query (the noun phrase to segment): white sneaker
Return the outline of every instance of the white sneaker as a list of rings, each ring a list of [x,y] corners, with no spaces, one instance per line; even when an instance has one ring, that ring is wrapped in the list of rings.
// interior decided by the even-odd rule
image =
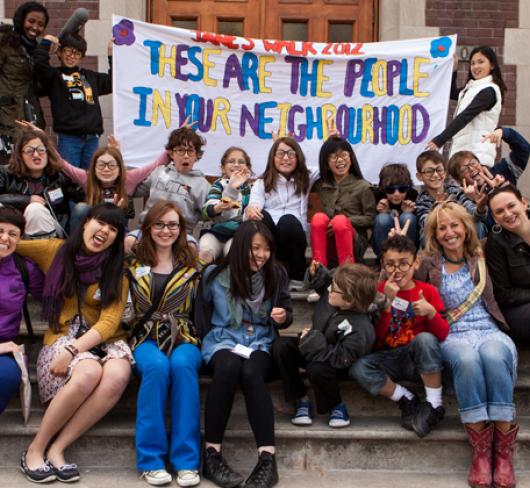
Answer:
[[[307,296],[306,301],[309,303],[314,303],[319,301],[320,299],[320,295],[314,290],[310,290]]]
[[[177,484],[182,487],[193,486],[200,484],[200,478],[198,470],[179,470],[177,478]]]
[[[159,469],[161,470],[144,471],[140,477],[143,478],[151,485],[158,486],[168,484],[172,482],[172,478],[171,474],[164,469]]]

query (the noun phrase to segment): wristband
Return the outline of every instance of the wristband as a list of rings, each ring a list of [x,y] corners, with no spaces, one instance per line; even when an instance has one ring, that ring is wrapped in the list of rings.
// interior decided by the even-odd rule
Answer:
[[[69,344],[64,347],[65,350],[69,352],[72,356],[72,358],[79,354],[79,350],[72,344]]]

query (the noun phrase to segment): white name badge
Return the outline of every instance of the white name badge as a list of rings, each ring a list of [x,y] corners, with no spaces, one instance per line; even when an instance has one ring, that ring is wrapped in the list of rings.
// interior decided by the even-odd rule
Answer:
[[[93,299],[97,300],[101,300],[101,290],[98,288],[94,294]]]
[[[143,266],[137,268],[135,274],[136,278],[140,278],[149,274],[151,269],[150,266]]]
[[[404,312],[408,310],[409,305],[409,301],[403,299],[396,296],[392,303],[392,307],[396,309]]]
[[[51,202],[53,203],[62,199],[63,199],[64,195],[60,187],[55,189],[50,191],[48,191],[48,195]]]
[[[237,355],[246,359],[248,359],[254,350],[252,348],[239,344],[238,344],[230,351]]]

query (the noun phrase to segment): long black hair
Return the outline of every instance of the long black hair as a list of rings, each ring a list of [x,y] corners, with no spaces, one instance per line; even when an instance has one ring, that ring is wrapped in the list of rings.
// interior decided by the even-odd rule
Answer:
[[[492,66],[491,76],[494,83],[498,85],[503,99],[504,101],[504,95],[507,90],[507,86],[503,80],[497,56],[495,52],[491,47],[487,46],[478,46],[471,51],[469,58],[470,62],[469,64],[468,81],[474,79],[471,73],[471,62],[472,58],[475,54],[479,53],[486,57],[489,61]]]
[[[351,163],[349,170],[349,173],[359,179],[363,179],[363,176],[351,144],[346,140],[340,137],[332,136],[325,141],[321,147],[319,155],[319,160],[320,178],[327,183],[333,183],[334,179],[328,163],[329,156],[339,151],[345,151],[349,154]]]
[[[250,298],[252,290],[251,283],[251,276],[253,272],[250,267],[250,256],[252,252],[252,240],[256,234],[261,234],[267,242],[270,250],[270,257],[260,270],[264,273],[265,291],[264,299],[271,298],[274,294],[277,284],[275,270],[282,265],[275,260],[275,242],[271,232],[267,226],[261,221],[246,221],[241,224],[235,233],[233,239],[229,252],[224,258],[221,264],[215,268],[208,278],[209,283],[224,270],[229,266],[230,272],[230,288],[232,296],[236,298],[246,299]]]
[[[85,224],[92,219],[100,220],[116,228],[117,232],[116,238],[108,250],[108,256],[101,266],[101,276],[99,280],[99,286],[101,290],[101,306],[105,307],[120,299],[122,291],[122,279],[124,271],[124,242],[126,219],[122,209],[111,203],[104,202],[92,207],[82,222],[70,235],[64,243],[64,277],[61,289],[63,296],[72,297],[77,291],[77,279],[75,267],[76,254],[84,250],[84,241],[83,236]]]

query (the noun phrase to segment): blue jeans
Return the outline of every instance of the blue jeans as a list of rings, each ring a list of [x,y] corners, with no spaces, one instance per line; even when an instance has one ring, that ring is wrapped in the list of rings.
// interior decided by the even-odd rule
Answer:
[[[74,205],[70,212],[69,227],[69,232],[70,234],[79,226],[86,216],[91,209],[91,206],[83,202],[81,202]]]
[[[93,155],[97,149],[99,144],[99,135],[95,134],[89,134],[81,136],[75,136],[58,133],[58,143],[57,148],[62,158],[74,166],[85,169],[88,169]]]
[[[462,423],[474,423],[484,421],[512,421],[515,416],[515,407],[513,401],[513,395],[515,380],[515,374],[512,355],[508,347],[502,342],[493,339],[486,340],[475,350],[471,345],[464,341],[460,342],[453,341],[442,348],[443,359],[452,374],[454,388],[459,406],[460,416]]]
[[[421,380],[421,374],[430,374],[443,371],[442,358],[439,341],[435,336],[427,332],[421,332],[409,344],[392,349],[375,352],[358,359],[349,370],[349,376],[353,379],[364,389],[373,395],[379,395],[389,377],[395,383],[403,380],[416,381]]]
[[[136,440],[137,468],[141,471],[165,469],[168,453],[171,465],[174,470],[198,470],[200,465],[200,398],[198,372],[202,362],[200,351],[195,345],[185,343],[176,347],[169,357],[159,350],[156,343],[151,340],[147,340],[135,349],[133,353],[136,363],[136,372],[141,380],[137,401]],[[170,402],[170,447],[168,452],[168,438],[165,425],[167,400],[169,396]]]
[[[373,228],[374,251],[379,258],[380,256],[381,246],[382,242],[388,238],[388,233],[394,226],[394,219],[390,213],[378,213],[375,218]],[[416,216],[412,213],[402,213],[399,217],[400,224],[402,229],[408,219],[411,222],[407,233],[407,237],[417,244],[416,235]]]
[[[11,354],[4,355],[0,355],[0,414],[4,411],[13,395],[18,391],[21,378],[21,371],[19,367]]]

